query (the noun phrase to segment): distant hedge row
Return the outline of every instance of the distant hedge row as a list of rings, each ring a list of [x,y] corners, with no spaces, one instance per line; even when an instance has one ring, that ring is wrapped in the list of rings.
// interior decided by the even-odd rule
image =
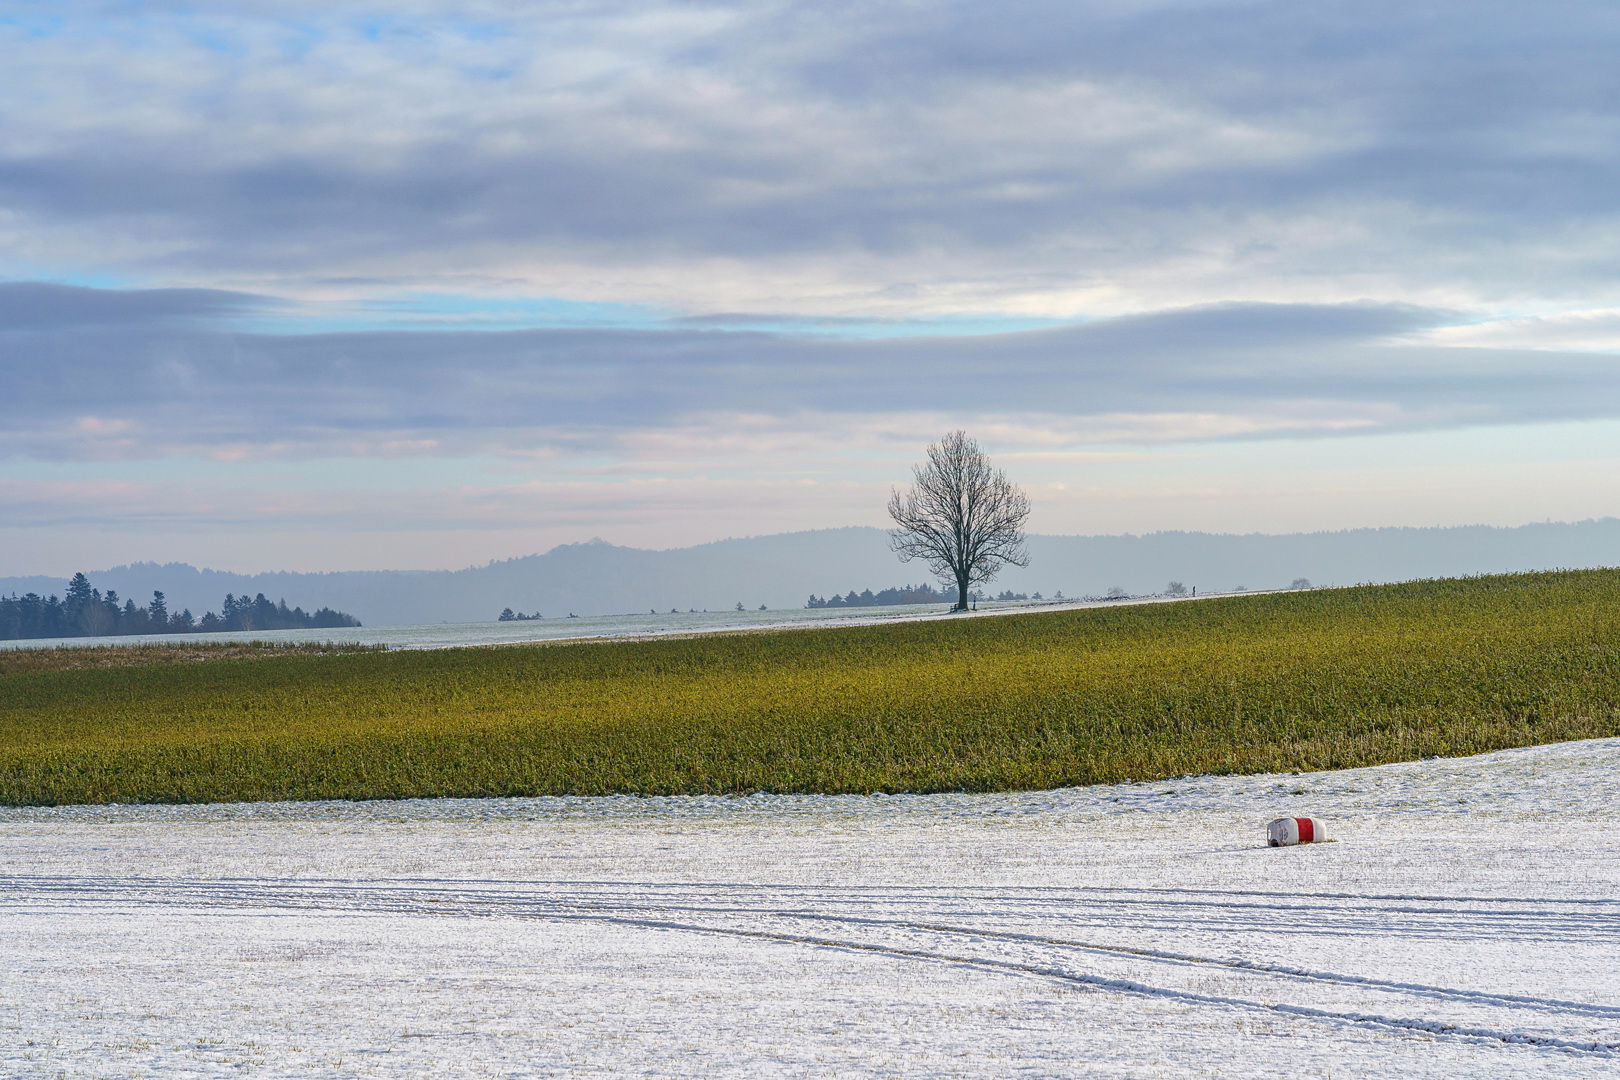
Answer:
[[[0,598],[0,640],[93,636],[352,627],[362,625],[353,616],[324,607],[308,614],[300,607],[289,608],[284,600],[273,603],[261,593],[252,599],[226,594],[221,613],[206,612],[199,620],[188,609],[170,613],[163,592],[154,590],[152,601],[143,607],[128,599],[121,604],[114,589],[104,594],[92,587],[84,573],[73,576],[64,597],[30,594]]]

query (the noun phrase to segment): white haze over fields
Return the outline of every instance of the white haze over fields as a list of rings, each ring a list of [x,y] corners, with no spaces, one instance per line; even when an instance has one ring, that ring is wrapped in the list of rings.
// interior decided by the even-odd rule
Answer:
[[[705,611],[802,609],[807,599],[930,581],[926,566],[898,562],[881,529],[847,528],[729,540],[683,549],[645,550],[595,542],[559,546],[549,552],[456,571],[367,571],[242,575],[179,564],[137,564],[89,571],[92,585],[144,604],[155,590],[164,591],[170,610],[218,611],[225,594],[266,596],[311,610],[324,605],[358,616],[368,628],[442,622],[492,622],[503,608],[545,616],[548,624],[567,617]],[[1102,595],[1117,587],[1135,595],[1163,591],[1172,579],[1204,593],[1286,587],[1303,577],[1317,587],[1520,570],[1608,566],[1620,563],[1620,519],[1512,528],[1392,529],[1285,535],[1152,534],[1145,536],[1031,536],[1029,568],[1009,568],[987,586],[987,593]],[[63,595],[66,577],[0,577],[0,594]],[[499,632],[544,637],[580,632],[529,623],[501,627]]]

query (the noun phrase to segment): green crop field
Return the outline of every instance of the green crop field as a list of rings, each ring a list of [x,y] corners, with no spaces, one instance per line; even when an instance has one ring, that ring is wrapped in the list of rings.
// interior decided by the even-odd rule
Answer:
[[[0,804],[40,804],[627,793],[868,792],[1023,789],[1210,773],[1327,769],[1620,733],[1620,570],[1526,574],[997,617],[635,641],[416,651],[237,650],[203,662],[175,663],[160,647],[129,651],[126,663],[0,665]]]

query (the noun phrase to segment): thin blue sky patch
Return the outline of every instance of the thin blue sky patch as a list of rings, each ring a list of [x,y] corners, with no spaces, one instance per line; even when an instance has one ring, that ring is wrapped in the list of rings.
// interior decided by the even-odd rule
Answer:
[[[285,334],[409,330],[499,330],[584,328],[599,329],[656,329],[667,325],[668,314],[640,305],[569,300],[555,297],[523,298],[474,297],[449,294],[410,294],[392,299],[345,302],[331,305],[307,304],[270,316],[255,316],[238,325],[240,329],[263,333]]]
[[[690,317],[649,305],[575,300],[558,297],[482,297],[452,294],[419,293],[390,298],[329,304],[309,303],[255,313],[236,323],[239,330],[277,334],[418,330],[629,329],[699,329],[877,340],[898,338],[976,336],[1050,328],[1084,322],[1084,318],[1056,319],[993,313],[956,315],[913,319],[837,318],[803,317],[787,314],[754,315],[734,313]]]
[[[1082,317],[1065,319],[986,313],[941,316],[915,319],[809,318],[786,315],[752,315],[730,314],[678,318],[670,321],[676,325],[693,328],[841,337],[872,340],[923,337],[973,337],[1076,325],[1090,320]]]

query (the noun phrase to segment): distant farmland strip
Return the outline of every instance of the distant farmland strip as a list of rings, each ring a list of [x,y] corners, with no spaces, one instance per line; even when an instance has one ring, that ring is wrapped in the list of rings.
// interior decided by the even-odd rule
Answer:
[[[975,619],[616,642],[406,652],[340,651],[0,674],[0,803],[21,804],[638,793],[854,792],[1025,789],[1185,775],[1336,768],[1620,733],[1620,570],[1527,574]]]
[[[342,652],[382,651],[382,647],[347,643],[276,643],[257,641],[203,641],[189,637],[161,643],[9,648],[0,648],[0,676],[29,672],[86,668],[123,667],[163,663],[181,663],[262,656],[323,655]]]

